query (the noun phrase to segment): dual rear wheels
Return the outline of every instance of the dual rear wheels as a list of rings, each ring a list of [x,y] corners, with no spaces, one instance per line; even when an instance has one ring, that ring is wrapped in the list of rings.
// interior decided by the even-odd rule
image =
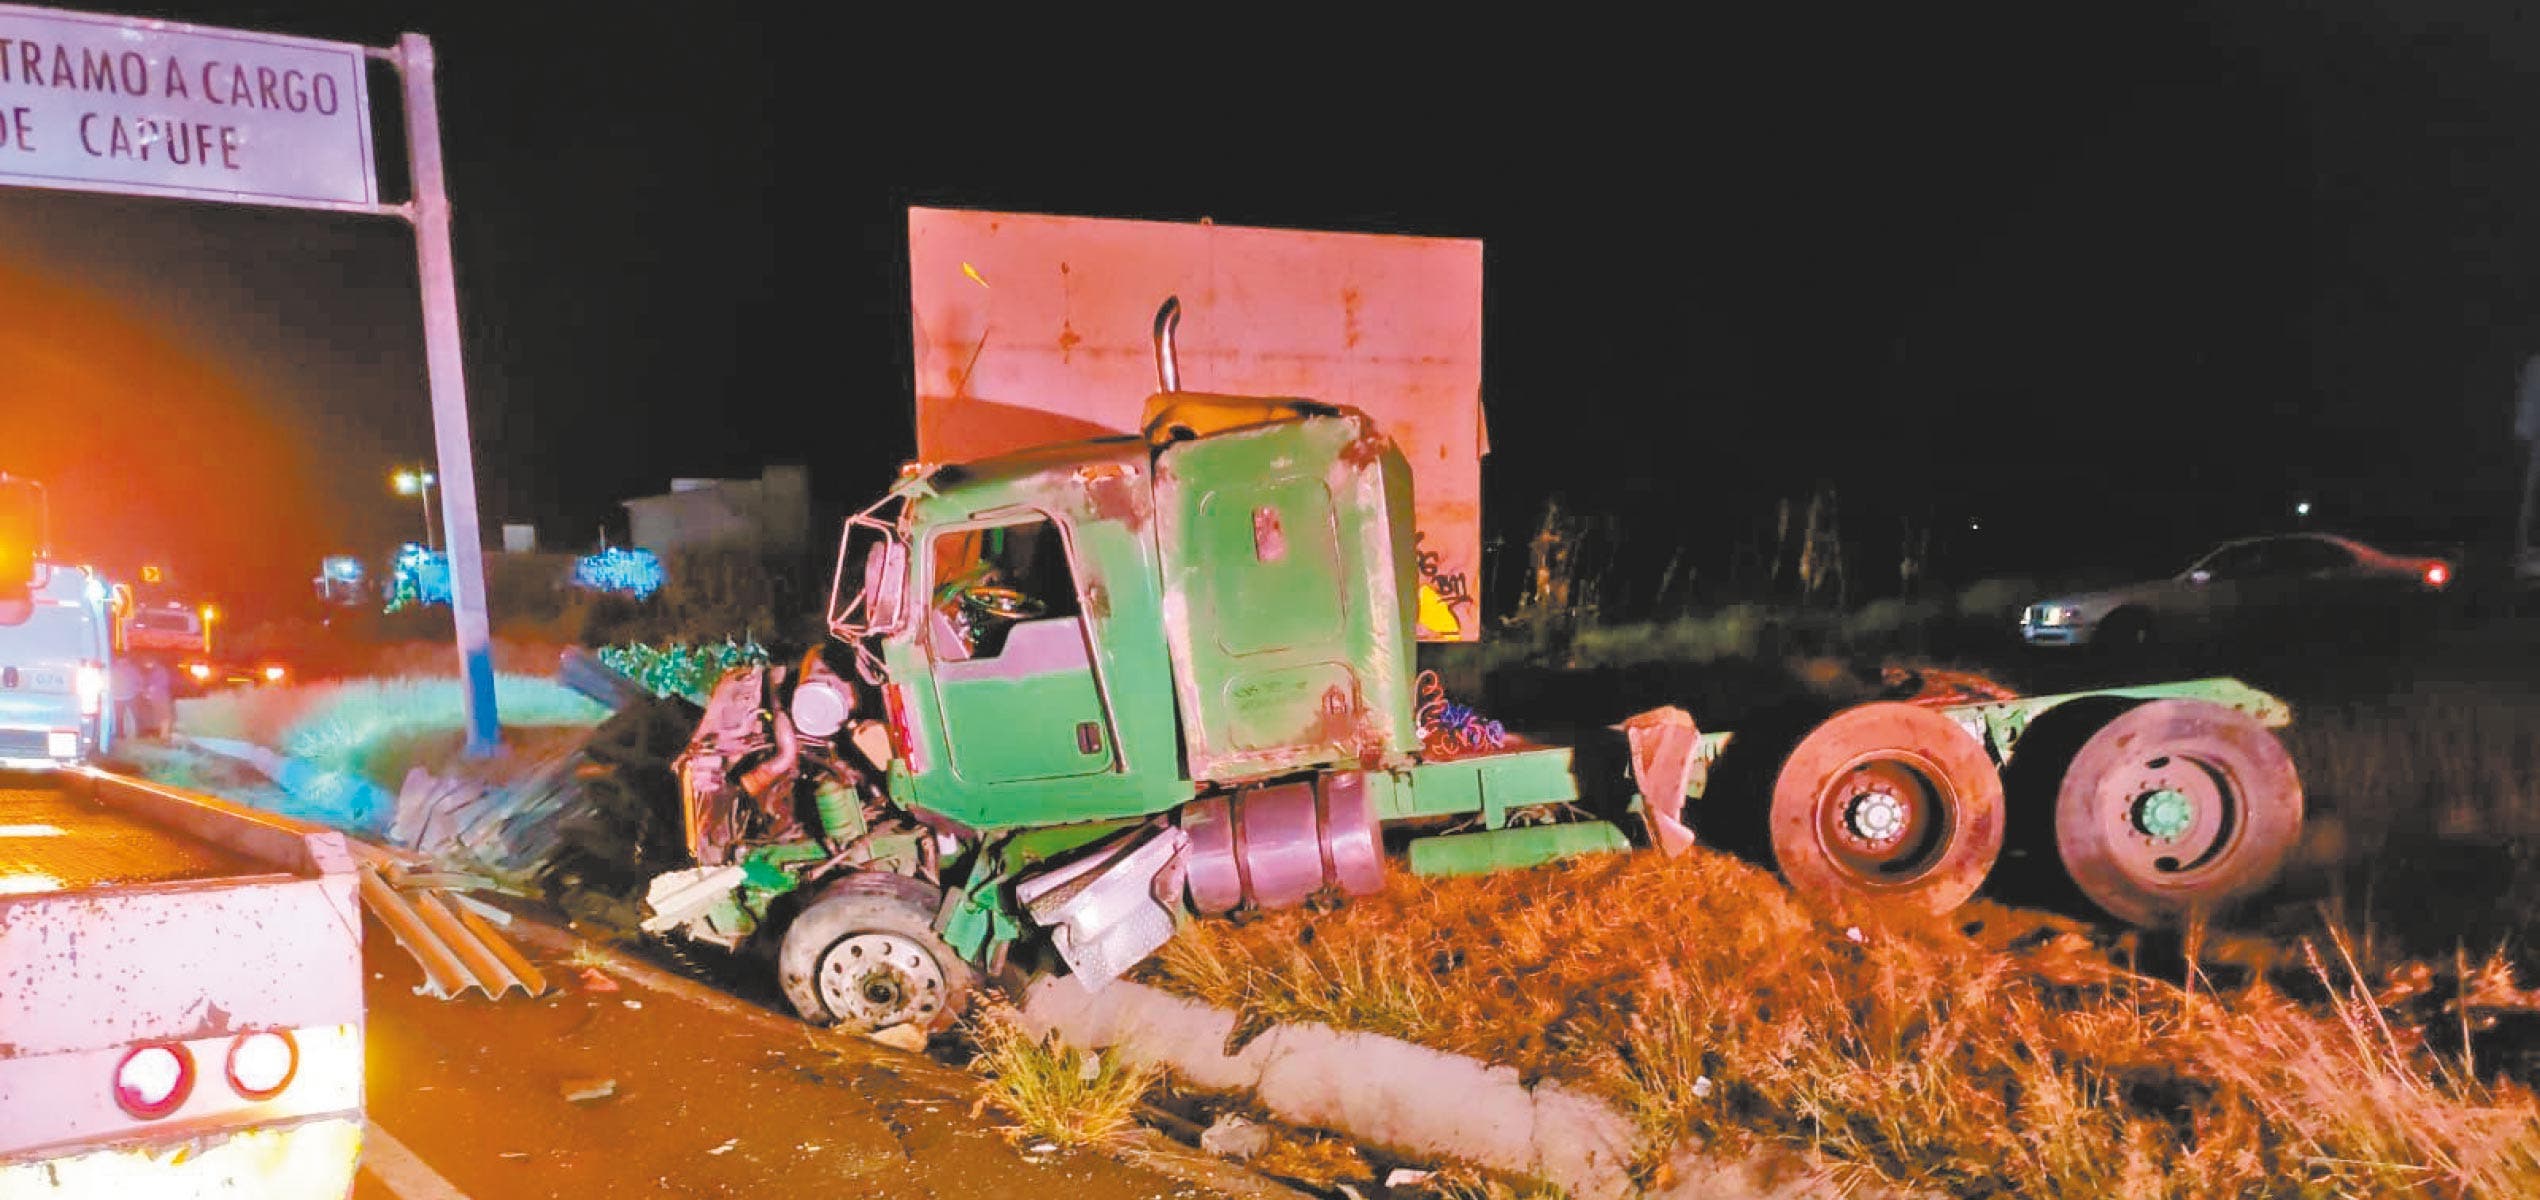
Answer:
[[[2003,785],[1984,746],[1974,736],[1931,709],[1898,702],[1876,702],[1841,711],[1807,733],[1789,753],[1773,783],[1768,827],[1773,856],[1786,880],[1805,897],[1842,903],[1869,903],[1925,913],[1944,913],[1963,903],[1981,886],[2002,850],[2005,829]]]
[[[2291,759],[2264,725],[2237,710],[2197,700],[2169,699],[2073,710],[2066,737],[2043,739],[2022,774],[2052,780],[2052,798],[2025,795],[2021,821],[2051,821],[2053,848],[2066,876],[2090,903],[2120,919],[2141,926],[2165,926],[2242,901],[2275,880],[2300,833],[2303,797]],[[1768,829],[1772,858],[1794,890],[1819,903],[1881,906],[1937,915],[1958,907],[1981,888],[2003,850],[2008,822],[2003,778],[1979,737],[1932,709],[1883,701],[1844,710],[1808,731],[1791,749],[1773,778]]]
[[[2164,926],[2227,909],[2273,883],[2300,837],[2305,802],[2295,767],[2279,741],[2257,720],[2222,705],[2170,698],[2133,705],[2102,722],[2061,765],[2053,803],[2054,846],[2066,874],[2083,895],[2107,913],[2139,926]]]

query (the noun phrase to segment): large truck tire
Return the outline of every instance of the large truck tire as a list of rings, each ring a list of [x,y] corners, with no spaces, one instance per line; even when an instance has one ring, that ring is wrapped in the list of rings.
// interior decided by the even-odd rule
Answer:
[[[917,880],[885,872],[865,872],[829,887],[794,918],[782,938],[778,956],[778,981],[788,1001],[804,1020],[864,1034],[909,1024],[928,1034],[945,1028],[957,1018],[978,985],[978,974],[938,937],[931,926],[940,898],[936,889]]]
[[[2243,712],[2205,701],[2166,698],[2132,706],[2106,720],[2077,750],[2061,774],[2055,801],[2055,842],[2065,872],[2084,896],[2108,914],[2138,926],[2159,927],[2226,910],[2274,882],[2300,835],[2304,798],[2292,759],[2269,729]]]
[[[2005,831],[2002,782],[1984,746],[1974,736],[1930,708],[1884,700],[1843,710],[1809,730],[1784,759],[1772,787],[1768,832],[1773,856],[1785,879],[1804,897],[1838,907],[1876,906],[1936,914],[1956,909],[1980,888],[2001,852]]]

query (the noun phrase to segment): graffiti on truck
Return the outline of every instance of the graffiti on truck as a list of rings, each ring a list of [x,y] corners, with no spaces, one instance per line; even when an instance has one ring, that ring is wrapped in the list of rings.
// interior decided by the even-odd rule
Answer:
[[[1445,571],[1439,552],[1426,548],[1424,533],[1415,533],[1415,558],[1418,574],[1418,634],[1425,638],[1457,639],[1462,637],[1465,625],[1475,606],[1469,573],[1465,571]]]

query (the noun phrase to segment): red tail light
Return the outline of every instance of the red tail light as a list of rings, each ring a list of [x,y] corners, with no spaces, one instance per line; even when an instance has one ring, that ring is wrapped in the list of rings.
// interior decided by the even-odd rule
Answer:
[[[233,1042],[228,1055],[227,1074],[232,1088],[243,1097],[256,1100],[269,1099],[283,1091],[297,1072],[297,1043],[284,1031],[259,1031],[241,1035]]]
[[[2422,577],[2428,587],[2441,588],[2447,585],[2451,577],[2451,570],[2447,563],[2431,562],[2424,567]]]
[[[150,1043],[136,1047],[123,1058],[116,1069],[113,1084],[117,1104],[135,1118],[149,1120],[164,1117],[183,1105],[194,1083],[194,1062],[184,1046],[173,1043]]]
[[[75,673],[75,688],[82,716],[96,716],[102,711],[107,685],[106,673],[102,665],[92,662],[79,664]]]
[[[905,763],[912,774],[924,774],[925,768],[908,719],[909,698],[907,685],[894,683],[884,687],[886,724],[894,757]]]

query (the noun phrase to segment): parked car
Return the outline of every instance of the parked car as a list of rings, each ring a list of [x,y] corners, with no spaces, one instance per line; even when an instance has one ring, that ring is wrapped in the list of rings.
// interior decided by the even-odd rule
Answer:
[[[2046,598],[2024,609],[2019,626],[2024,643],[2039,647],[2141,647],[2157,642],[2192,642],[2249,634],[2292,633],[2347,623],[2365,623],[2420,613],[2453,582],[2457,567],[2447,558],[2394,554],[2337,534],[2299,533],[2233,540],[2216,547],[2174,577]]]

